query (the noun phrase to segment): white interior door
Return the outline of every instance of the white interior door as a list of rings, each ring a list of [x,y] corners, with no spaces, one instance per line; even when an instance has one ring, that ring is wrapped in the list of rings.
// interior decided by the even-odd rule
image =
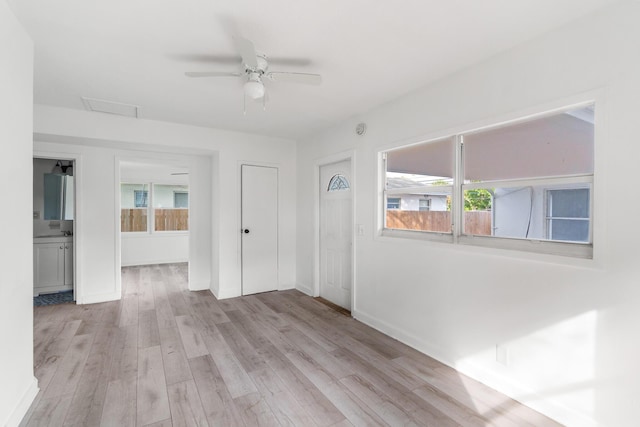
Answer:
[[[352,197],[350,172],[351,168],[350,160],[321,166],[320,173],[320,296],[344,308],[351,310],[352,264]]]
[[[242,249],[242,294],[247,295],[262,292],[277,290],[278,286],[278,169],[273,167],[267,167],[248,165],[241,165],[241,181],[242,193],[241,197]]]

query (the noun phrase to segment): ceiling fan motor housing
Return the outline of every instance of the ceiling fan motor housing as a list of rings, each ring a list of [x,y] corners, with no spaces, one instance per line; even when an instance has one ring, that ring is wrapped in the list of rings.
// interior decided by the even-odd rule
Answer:
[[[258,64],[255,70],[255,72],[257,72],[261,74],[263,74],[267,71],[268,67],[268,62],[265,55],[257,55],[256,59]]]

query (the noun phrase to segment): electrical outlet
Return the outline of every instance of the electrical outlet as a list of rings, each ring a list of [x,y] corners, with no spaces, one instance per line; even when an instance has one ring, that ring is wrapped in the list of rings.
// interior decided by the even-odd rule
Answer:
[[[496,362],[501,364],[505,366],[509,366],[509,351],[507,346],[505,345],[501,345],[497,344],[496,347]]]

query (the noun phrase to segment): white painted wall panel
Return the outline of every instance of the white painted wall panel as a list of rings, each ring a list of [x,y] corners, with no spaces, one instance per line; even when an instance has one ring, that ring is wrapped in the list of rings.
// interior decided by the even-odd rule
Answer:
[[[32,178],[33,56],[33,44],[4,1],[0,1],[0,94],[0,150],[9,159],[0,170],[4,200],[12,201],[2,210],[3,234],[6,244],[0,259],[0,341],[4,343],[0,356],[0,425],[13,427],[19,423],[37,393],[37,381],[33,375],[33,326],[32,211]]]
[[[365,233],[354,240],[356,255],[355,316],[521,401],[539,409],[569,425],[632,426],[640,416],[640,364],[640,336],[636,331],[640,320],[640,265],[637,260],[640,229],[629,225],[629,212],[640,211],[640,200],[627,193],[637,171],[640,145],[635,143],[640,112],[640,57],[634,55],[640,35],[640,2],[623,2],[446,78],[434,84],[354,118],[301,142],[298,148],[298,244],[297,275],[299,289],[312,290],[317,273],[313,218],[315,214],[314,169],[317,160],[350,150],[356,150],[356,223],[363,225]],[[381,210],[378,201],[377,152],[412,142],[436,138],[588,100],[599,96],[596,112],[594,208],[594,260],[587,260],[441,243],[378,237],[376,228]],[[496,362],[496,346],[507,349],[507,365]],[[354,131],[357,122],[367,122],[367,133],[359,138]]]
[[[187,262],[189,259],[189,233],[182,233],[176,234],[172,233],[170,234],[157,234],[141,236],[129,236],[123,235],[121,239],[121,258],[122,266],[128,266],[158,264],[178,262]]]

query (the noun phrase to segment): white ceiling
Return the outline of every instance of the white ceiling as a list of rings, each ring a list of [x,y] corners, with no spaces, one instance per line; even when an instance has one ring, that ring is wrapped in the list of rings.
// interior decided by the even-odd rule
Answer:
[[[120,161],[120,181],[128,183],[144,183],[151,182],[165,184],[188,185],[189,181],[188,176],[188,168],[171,163],[164,163],[160,161]]]
[[[405,0],[393,2],[381,0],[271,0],[267,2],[247,0],[7,0],[35,42],[35,102],[83,110],[82,96],[139,105],[139,117],[298,139],[365,111],[477,62],[617,0]],[[240,78],[191,79],[184,76],[185,71],[236,71],[240,65],[205,62],[206,55],[235,56],[232,36],[242,36],[253,41],[258,51],[274,58],[301,58],[309,61],[306,65],[271,66],[271,70],[319,73],[324,77],[322,86],[305,86],[281,82],[266,82],[269,99],[266,111],[257,103],[247,101],[247,114],[243,115],[243,97]]]

